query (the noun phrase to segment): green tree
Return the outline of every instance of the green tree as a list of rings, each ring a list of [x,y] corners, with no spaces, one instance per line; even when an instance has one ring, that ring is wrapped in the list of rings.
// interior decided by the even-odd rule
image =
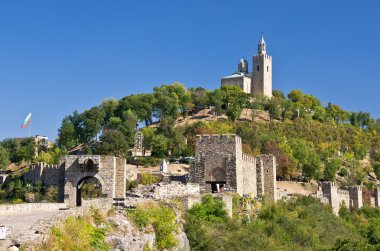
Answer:
[[[28,161],[32,161],[34,159],[35,153],[35,145],[34,138],[26,138],[20,141],[20,148],[18,154],[20,160]]]
[[[103,100],[100,106],[100,107],[104,112],[104,122],[108,122],[110,118],[115,116],[115,113],[119,105],[119,101],[116,100],[112,98],[111,99],[107,99]]]
[[[9,154],[8,150],[5,148],[1,146],[0,147],[0,170],[5,170],[10,163]]]
[[[166,118],[177,119],[179,112],[186,114],[189,110],[193,109],[193,105],[191,101],[191,97],[190,93],[186,92],[185,86],[177,82],[169,85],[163,85],[160,87],[154,87],[154,96],[156,101],[155,104],[156,117],[160,119]]]
[[[164,135],[158,134],[160,135],[156,135],[152,138],[150,146],[152,150],[152,155],[158,157],[162,157],[160,158],[167,156],[168,151],[169,141]]]
[[[328,161],[325,166],[324,173],[324,179],[329,181],[333,181],[337,172],[340,168],[342,164],[342,161],[339,159],[335,158]]]
[[[71,121],[70,116],[66,116],[63,120],[61,126],[58,130],[58,138],[57,142],[59,146],[65,149],[68,149],[74,147],[77,142],[76,134],[74,126]]]
[[[153,123],[153,110],[155,102],[156,102],[155,97],[153,94],[139,94],[135,95],[130,95],[125,97],[120,100],[118,110],[117,109],[119,116],[120,116],[126,111],[130,110],[135,113],[139,122],[145,122],[146,127],[147,126],[152,123]]]
[[[189,88],[188,91],[190,93],[191,99],[196,109],[203,109],[207,107],[210,103],[210,97],[209,95],[210,93],[211,92],[202,87],[197,87],[199,88]]]
[[[13,138],[5,138],[0,144],[0,146],[4,147],[8,152],[10,161],[13,163],[19,162],[21,160],[18,154],[20,147],[20,142]]]
[[[227,115],[231,121],[235,121],[240,115],[242,110],[246,105],[248,101],[247,96],[241,89],[240,87],[233,85],[223,85],[220,89],[216,89],[211,95],[211,103],[216,107],[217,111],[225,110]]]
[[[105,111],[98,107],[94,107],[88,110],[86,110],[83,114],[83,120],[84,138],[86,143],[89,142],[96,137],[99,132],[101,131],[105,116]]]
[[[128,144],[124,135],[124,134],[119,131],[115,130],[106,130],[100,137],[101,144],[97,147],[97,152],[104,155],[112,155],[121,157],[126,155],[127,152],[129,148]]]
[[[300,102],[301,102],[302,98],[303,98],[303,94],[301,90],[291,90],[291,91],[288,95],[288,97],[291,101],[295,103]]]

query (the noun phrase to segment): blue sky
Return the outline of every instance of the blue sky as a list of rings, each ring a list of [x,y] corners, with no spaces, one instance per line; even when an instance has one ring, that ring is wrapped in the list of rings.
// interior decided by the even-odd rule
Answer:
[[[82,111],[100,103],[103,99],[113,97],[118,99],[131,93],[150,92],[154,86],[178,81],[188,86],[203,86],[210,89],[219,87],[221,77],[235,71],[238,60],[244,56],[251,64],[251,58],[256,52],[260,33],[264,32],[268,52],[273,58],[273,88],[283,90],[286,94],[292,89],[301,89],[320,98],[325,104],[330,101],[352,111],[368,111],[376,118],[380,118],[379,102],[380,84],[380,28],[379,1],[321,0],[316,1],[294,0],[248,1],[201,0],[181,1],[157,0],[128,1],[124,0],[102,1],[95,0],[29,1],[0,1],[0,138],[27,136],[29,130],[19,128],[28,112],[33,112],[32,134],[43,134],[54,140],[62,118],[75,110]]]

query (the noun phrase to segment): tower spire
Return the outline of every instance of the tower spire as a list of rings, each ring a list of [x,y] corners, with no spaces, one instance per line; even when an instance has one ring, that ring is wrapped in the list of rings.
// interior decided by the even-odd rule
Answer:
[[[259,41],[258,48],[258,53],[259,55],[263,55],[266,54],[266,44],[263,36],[263,32],[261,32],[261,37]]]

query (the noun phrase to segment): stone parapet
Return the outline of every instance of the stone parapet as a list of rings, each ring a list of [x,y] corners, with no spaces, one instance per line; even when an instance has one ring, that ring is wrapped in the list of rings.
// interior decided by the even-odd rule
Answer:
[[[58,210],[67,207],[65,203],[24,203],[22,204],[10,204],[0,205],[0,214],[10,214],[21,213],[32,212],[51,211]]]

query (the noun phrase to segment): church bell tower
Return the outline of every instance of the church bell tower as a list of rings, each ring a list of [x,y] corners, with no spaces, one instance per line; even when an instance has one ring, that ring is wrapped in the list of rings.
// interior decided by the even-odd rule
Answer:
[[[252,82],[251,86],[253,95],[262,95],[271,98],[272,96],[272,57],[266,54],[266,43],[262,34],[260,40],[258,44],[258,54],[253,57],[253,72],[252,70],[253,75]]]

